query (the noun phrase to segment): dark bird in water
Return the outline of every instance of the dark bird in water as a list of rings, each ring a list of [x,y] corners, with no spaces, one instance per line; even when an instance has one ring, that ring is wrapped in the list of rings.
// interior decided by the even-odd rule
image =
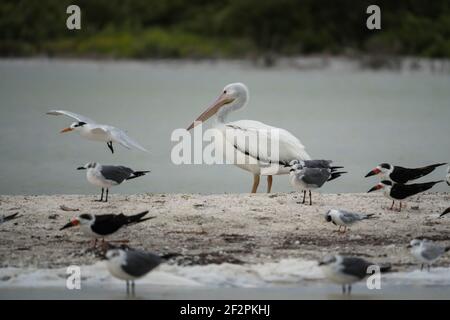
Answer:
[[[155,218],[153,217],[143,218],[150,211],[145,211],[135,215],[127,216],[123,214],[106,214],[102,215],[86,214],[82,214],[72,220],[61,228],[60,230],[62,230],[76,226],[79,226],[84,235],[94,239],[94,247],[98,238],[102,238],[104,243],[104,238],[113,234],[123,227],[129,225],[138,223]]]
[[[377,190],[384,189],[384,196],[392,200],[393,201],[390,210],[393,210],[394,204],[396,200],[400,201],[399,210],[397,211],[401,211],[402,205],[402,201],[412,196],[430,189],[437,183],[443,182],[443,180],[425,183],[409,184],[410,185],[395,183],[389,180],[383,180],[375,186],[371,188],[368,192],[369,193]]]
[[[326,182],[331,181],[339,177],[347,172],[337,170],[344,167],[331,166],[332,160],[308,160],[304,161],[300,160],[292,160],[289,165],[291,167],[290,172],[290,182],[293,188],[298,191],[303,193],[303,204],[305,203],[307,190],[309,191],[310,205],[312,205],[312,200],[311,189],[317,189],[323,186]]]
[[[417,168],[406,168],[399,166],[394,166],[390,164],[386,163],[382,163],[368,173],[365,177],[368,177],[376,175],[381,175],[382,180],[390,180],[396,183],[405,184],[410,181],[418,179],[431,173],[438,167],[445,165],[447,163],[442,163],[430,165],[425,167]]]
[[[118,185],[127,180],[131,180],[145,175],[151,171],[135,171],[132,169],[124,166],[102,165],[98,163],[92,162],[77,168],[77,170],[87,170],[86,175],[87,179],[90,183],[94,185],[102,188],[101,198],[97,201],[102,202],[103,200],[104,191],[106,188],[106,195],[105,202],[109,201],[108,200],[109,188]]]

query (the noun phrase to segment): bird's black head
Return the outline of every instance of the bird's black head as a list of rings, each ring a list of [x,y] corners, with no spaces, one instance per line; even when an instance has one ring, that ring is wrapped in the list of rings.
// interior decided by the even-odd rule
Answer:
[[[77,122],[75,126],[76,127],[84,127],[82,126],[86,125],[86,123],[81,121],[79,122]]]
[[[82,214],[78,217],[83,220],[90,221],[94,219],[93,215],[89,214]]]
[[[327,222],[331,222],[332,220],[332,216],[331,218],[330,211],[332,210],[329,210],[325,215],[325,219]]]
[[[319,266],[328,265],[332,264],[337,261],[337,259],[335,255],[328,255],[330,256],[326,256],[323,260],[319,262]]]
[[[392,181],[388,180],[385,180],[381,181],[381,183],[388,186],[392,186],[393,185]]]
[[[380,167],[384,169],[390,170],[391,169],[391,165],[387,163],[384,163],[380,164]]]

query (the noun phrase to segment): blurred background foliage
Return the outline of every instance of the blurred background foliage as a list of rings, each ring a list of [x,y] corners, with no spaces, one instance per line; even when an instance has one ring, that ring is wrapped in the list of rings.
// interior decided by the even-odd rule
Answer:
[[[345,55],[369,53],[374,54],[434,57],[450,57],[450,0],[357,1],[351,0],[133,0],[0,0],[0,56],[30,56],[34,55],[123,58],[248,58],[270,55],[331,54]],[[66,7],[71,4],[77,4],[82,10],[82,30],[71,31],[66,28]],[[371,4],[380,5],[382,14],[382,30],[373,31],[366,29],[367,7]]]

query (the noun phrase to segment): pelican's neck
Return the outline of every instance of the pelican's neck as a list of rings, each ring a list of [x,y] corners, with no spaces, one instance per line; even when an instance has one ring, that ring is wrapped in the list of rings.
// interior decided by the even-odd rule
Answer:
[[[227,120],[229,114],[232,112],[242,108],[246,105],[247,101],[247,97],[242,97],[244,98],[239,98],[234,101],[231,103],[222,107],[218,112],[216,118],[216,123],[219,124],[225,124]]]

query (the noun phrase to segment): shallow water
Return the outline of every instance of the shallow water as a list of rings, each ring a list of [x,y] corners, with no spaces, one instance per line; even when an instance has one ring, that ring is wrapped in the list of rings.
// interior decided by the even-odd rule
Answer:
[[[99,62],[31,60],[0,60],[0,143],[2,151],[0,155],[0,194],[94,193],[99,191],[86,183],[84,175],[74,169],[90,160],[111,164],[124,164],[140,170],[149,169],[153,172],[148,176],[123,185],[112,191],[121,193],[166,192],[200,193],[249,192],[251,185],[251,175],[231,165],[173,165],[170,160],[170,153],[174,143],[169,140],[173,129],[187,127],[220,92],[225,84],[241,80],[249,86],[251,99],[248,107],[233,115],[233,119],[253,119],[287,129],[302,140],[312,157],[332,159],[337,163],[345,166],[349,174],[323,188],[324,192],[365,192],[374,184],[375,179],[363,179],[364,174],[376,164],[385,161],[408,166],[417,166],[449,160],[450,77],[418,70],[414,72],[363,71],[350,67],[303,70],[283,68],[263,69],[239,62],[203,63],[183,62]],[[134,151],[130,152],[117,145],[116,154],[111,155],[105,145],[80,139],[76,134],[61,135],[57,132],[72,122],[70,118],[45,116],[45,112],[51,108],[70,110],[128,130],[129,134],[150,150],[150,154]],[[287,177],[276,177],[273,191],[291,191]],[[442,179],[446,169],[441,168],[432,175],[422,180]],[[442,184],[432,190],[447,191],[448,187]]]

